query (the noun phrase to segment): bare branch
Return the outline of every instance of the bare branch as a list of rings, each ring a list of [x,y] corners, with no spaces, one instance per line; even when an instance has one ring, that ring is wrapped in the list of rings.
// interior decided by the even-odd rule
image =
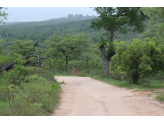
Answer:
[[[33,52],[32,52],[27,55],[22,57],[24,59],[28,59],[32,57],[35,57],[36,59],[36,61],[28,60],[22,65],[28,65],[26,64],[32,63],[33,65],[37,64],[41,64],[42,67],[45,66],[49,69],[49,66],[45,65],[44,61],[42,60],[47,59],[50,61],[50,67],[51,65],[51,60],[50,59],[46,57],[43,57],[39,56],[36,52],[35,54],[35,49],[34,49],[36,45],[37,47],[37,45],[39,41],[36,41],[38,42],[34,45],[33,50]],[[0,72],[2,72],[2,71],[11,69],[14,64],[16,64],[16,62],[12,62],[11,64],[8,64],[4,66],[0,69]]]
[[[37,46],[37,45],[39,41],[39,39],[36,44],[35,44],[33,48],[33,52],[35,52],[35,48],[34,50],[35,46]]]

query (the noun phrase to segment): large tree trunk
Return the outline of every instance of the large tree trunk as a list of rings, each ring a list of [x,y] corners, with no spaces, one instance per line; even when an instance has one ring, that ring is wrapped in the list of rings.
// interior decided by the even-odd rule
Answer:
[[[66,72],[68,72],[67,69],[68,64],[68,60],[66,56]]]
[[[87,61],[87,70],[88,68],[88,59]]]
[[[109,65],[111,58],[115,53],[114,48],[113,50],[111,45],[109,45],[109,49],[107,53],[106,54],[105,46],[103,46],[99,47],[101,51],[101,55],[103,64],[103,75],[109,77],[110,77],[109,74]],[[110,41],[108,42],[113,42],[114,31],[111,27],[110,29]]]
[[[105,51],[106,53],[105,48],[105,46],[101,46],[100,48],[101,52],[101,54],[103,65],[103,74],[104,76],[108,76],[109,78],[109,61],[110,60],[106,59]]]
[[[83,60],[82,58],[82,63],[81,70],[83,70]]]
[[[106,71],[105,75],[108,77],[110,77],[109,74],[109,62],[111,62],[107,59],[105,59],[105,67]]]
[[[156,73],[156,67],[157,66],[153,65],[153,77],[155,77]]]
[[[15,63],[16,62],[12,62],[12,63],[4,65],[4,67],[3,65],[1,69],[0,67],[0,73],[4,71],[4,70],[8,70],[7,71],[11,69],[12,69],[12,68]]]
[[[113,42],[114,31],[111,27],[110,32],[110,42]]]

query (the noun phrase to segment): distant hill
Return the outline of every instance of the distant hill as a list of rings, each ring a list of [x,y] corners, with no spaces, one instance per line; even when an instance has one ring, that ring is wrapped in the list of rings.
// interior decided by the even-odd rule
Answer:
[[[5,24],[5,25],[16,24],[21,22],[5,22]],[[4,25],[4,24],[2,25],[3,27]]]
[[[3,39],[5,39],[5,47],[11,45],[13,45],[13,42],[16,40],[20,40],[24,41],[29,40],[33,40],[34,43],[39,40],[41,42],[39,46],[43,48],[47,47],[46,46],[46,44],[44,42],[44,40],[48,40],[51,35],[64,36],[67,34],[72,34],[81,33],[90,34],[90,36],[89,36],[94,42],[98,42],[101,35],[102,34],[106,32],[104,31],[106,30],[102,29],[99,31],[89,28],[90,25],[93,18],[98,18],[96,17],[83,17],[79,18],[72,17],[68,18],[52,19],[49,20],[33,22],[25,22],[9,23],[3,26],[4,27],[0,30],[0,34]],[[141,36],[141,34],[134,34],[134,33],[130,31],[127,35],[123,35],[116,32],[117,38],[119,41],[129,41],[133,39]]]

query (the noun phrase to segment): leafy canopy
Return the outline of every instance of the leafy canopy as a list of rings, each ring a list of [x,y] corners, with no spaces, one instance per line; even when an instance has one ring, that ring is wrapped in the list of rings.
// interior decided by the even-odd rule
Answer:
[[[130,45],[126,45],[125,43],[121,41],[120,43],[116,41],[114,42],[116,46],[116,53],[112,58],[113,62],[117,63],[115,64],[120,71],[126,72],[127,76],[135,83],[138,83],[138,80],[142,77],[144,77],[151,74],[155,70],[163,70],[164,68],[163,46],[161,46],[159,41],[158,41],[156,37],[152,38],[153,39],[147,38],[143,40],[145,41],[143,41],[140,39],[135,39]],[[125,49],[127,50],[124,50]]]
[[[8,46],[8,49],[12,51],[12,54],[17,53],[23,56],[24,56],[33,51],[33,44],[31,40],[24,42],[20,41],[22,40],[18,40],[14,42],[14,46]]]
[[[47,41],[48,45],[49,43],[48,50],[48,54],[52,56],[57,58],[58,57],[62,59],[70,61],[71,60],[75,59],[79,59],[79,57],[83,51],[86,51],[89,46],[90,45],[92,41],[88,36],[87,34],[77,34],[75,35],[67,35],[63,37],[59,37],[55,35],[54,35],[50,37],[50,41]]]
[[[149,18],[150,20],[149,25],[149,29],[145,32],[145,36],[146,35],[150,37],[153,37],[154,35],[159,37],[163,37],[164,35],[164,7],[145,7],[141,8],[141,9],[145,15],[146,14]]]
[[[138,9],[140,8],[138,7],[95,7],[94,10],[99,14],[100,14],[98,19],[93,19],[90,27],[99,30],[102,28],[103,28],[108,31],[115,30],[113,31],[118,31],[123,34],[125,34],[131,29],[135,32],[140,32],[144,31],[144,27],[143,20],[145,20],[147,17],[143,15],[142,11]]]
[[[0,23],[1,23],[5,20],[7,20],[7,15],[9,15],[5,12],[1,10],[5,9],[7,10],[7,8],[1,7],[0,7]]]

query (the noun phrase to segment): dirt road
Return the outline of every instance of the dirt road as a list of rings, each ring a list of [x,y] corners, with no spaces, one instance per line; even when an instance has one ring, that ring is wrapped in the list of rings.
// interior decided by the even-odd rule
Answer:
[[[54,113],[51,114],[51,116],[164,116],[164,104],[154,100],[152,96],[148,97],[149,94],[150,96],[150,92],[139,92],[135,91],[135,92],[109,85],[104,83],[97,80],[92,79],[89,77],[85,77],[63,76],[57,76],[55,77],[59,82],[63,81],[67,84],[65,85],[61,85],[63,92],[61,95],[60,104],[54,109]]]

